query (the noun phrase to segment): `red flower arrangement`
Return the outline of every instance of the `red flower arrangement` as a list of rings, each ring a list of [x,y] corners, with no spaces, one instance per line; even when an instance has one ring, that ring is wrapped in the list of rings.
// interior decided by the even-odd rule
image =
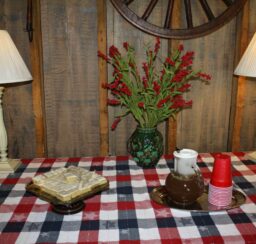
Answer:
[[[190,90],[191,84],[188,82],[194,79],[199,79],[204,81],[208,81],[212,78],[207,74],[192,70],[194,52],[187,52],[183,55],[183,45],[180,45],[177,50],[172,53],[162,62],[157,56],[160,48],[160,39],[156,37],[156,42],[153,51],[150,47],[146,47],[146,61],[142,63],[142,76],[140,73],[135,61],[135,49],[126,42],[122,43],[126,54],[121,54],[117,47],[112,45],[109,49],[109,55],[107,56],[98,50],[98,56],[113,66],[113,80],[109,83],[105,84],[104,88],[110,90],[112,98],[108,100],[108,104],[114,106],[122,106],[124,112],[118,116],[112,125],[112,130],[114,130],[123,117],[131,113],[141,128],[151,128],[156,127],[159,123],[176,114],[183,109],[192,106],[192,101],[186,101],[181,94]],[[160,65],[156,64],[160,61]]]

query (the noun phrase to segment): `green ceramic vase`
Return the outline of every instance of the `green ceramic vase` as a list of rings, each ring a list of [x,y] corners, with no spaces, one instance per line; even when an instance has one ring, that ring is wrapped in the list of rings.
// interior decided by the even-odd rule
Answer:
[[[163,137],[161,133],[156,129],[158,128],[145,128],[137,127],[136,129],[129,139],[127,143],[127,147],[128,151],[133,158],[133,159],[139,166],[144,167],[151,167],[156,165],[163,154]]]

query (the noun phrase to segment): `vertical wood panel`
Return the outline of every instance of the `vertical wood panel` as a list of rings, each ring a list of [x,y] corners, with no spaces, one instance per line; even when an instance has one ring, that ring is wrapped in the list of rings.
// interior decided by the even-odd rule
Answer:
[[[176,147],[180,147],[177,144],[177,121],[179,117],[179,115],[177,115],[175,119],[173,118],[169,118],[166,124],[167,129],[166,132],[166,153],[170,154],[174,152],[176,148]],[[182,6],[180,1],[175,1],[174,4],[173,15],[171,21],[171,27],[174,28],[181,28],[181,13],[180,9],[182,9]],[[169,52],[173,49],[177,49],[179,45],[180,43],[181,45],[181,40],[170,40],[172,39],[168,40],[168,46]]]
[[[212,75],[212,79],[209,85],[206,85],[197,80],[193,81],[191,91],[187,94],[187,98],[193,100],[193,105],[191,109],[184,110],[180,115],[180,119],[178,122],[178,146],[182,148],[189,147],[201,152],[223,151],[227,150],[227,146],[229,123],[233,70],[234,54],[230,50],[235,50],[235,18],[233,20],[217,31],[209,35],[199,38],[184,41],[184,45],[185,49],[195,51],[194,69],[200,69]],[[218,10],[218,5],[217,1],[212,1],[213,6]]]
[[[236,80],[236,84],[234,81],[233,96],[234,94],[234,101],[232,105],[234,106],[234,113],[232,108],[231,113],[231,119],[233,119],[229,125],[233,127],[230,133],[230,137],[232,138],[231,143],[231,147],[232,151],[239,151],[240,149],[241,130],[242,124],[242,117],[244,112],[244,108],[245,90],[246,82],[245,77],[239,76],[238,75],[238,79],[234,78]],[[248,44],[248,38],[249,16],[249,5],[250,4],[246,3],[242,13],[242,20],[238,19],[239,25],[237,28],[238,29],[237,34],[237,46],[236,51],[237,61],[239,61],[246,48]]]
[[[39,157],[43,157],[47,156],[46,148],[47,148],[46,144],[45,123],[44,119],[45,115],[43,106],[44,106],[43,96],[44,92],[43,87],[43,72],[42,68],[43,64],[42,63],[43,59],[42,54],[42,44],[41,21],[41,15],[40,0],[32,0],[33,20],[33,40],[31,43],[30,48],[32,72],[33,79],[32,86],[33,108],[35,122],[36,156]]]
[[[96,1],[90,1],[74,0],[70,1],[54,0],[42,0],[41,4],[44,59],[45,102],[47,133],[48,156],[72,156],[95,155],[99,155],[99,130],[98,81],[97,58],[97,10]]]
[[[32,86],[31,82],[25,82],[5,86],[6,88],[3,99],[3,108],[5,124],[8,136],[8,149],[9,157],[16,158],[28,158],[35,157],[35,133],[32,103]],[[24,30],[26,23],[26,0],[6,0],[0,2],[0,6],[2,14],[1,19],[1,27],[8,31],[27,66],[31,70],[30,66],[29,45],[27,34]]]
[[[101,86],[107,82],[107,65],[104,59],[99,58],[98,60],[99,72],[99,94],[100,102],[99,100],[100,120],[100,152],[101,156],[108,155],[109,151],[109,142],[108,121],[108,116],[107,99],[108,93],[107,89],[103,89]],[[106,1],[104,0],[97,0],[97,4],[98,28],[98,49],[106,55],[107,53],[107,35],[106,18],[107,20],[106,11]]]

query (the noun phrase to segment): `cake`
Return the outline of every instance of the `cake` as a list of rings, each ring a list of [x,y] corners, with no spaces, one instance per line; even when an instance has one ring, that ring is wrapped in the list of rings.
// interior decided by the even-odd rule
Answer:
[[[74,166],[71,166],[67,168],[62,167],[34,177],[32,179],[33,184],[37,187],[42,191],[54,197],[63,202],[71,201],[73,199],[82,195],[86,195],[91,193],[97,188],[103,186],[107,186],[108,182],[106,178],[92,171],[87,170],[83,168]]]

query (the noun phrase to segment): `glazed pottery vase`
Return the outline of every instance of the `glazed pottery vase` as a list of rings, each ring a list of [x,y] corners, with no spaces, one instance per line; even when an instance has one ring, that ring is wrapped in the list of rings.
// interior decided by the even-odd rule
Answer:
[[[158,128],[145,128],[137,127],[133,134],[131,136],[128,140],[127,145],[127,149],[129,153],[133,158],[133,159],[139,166],[144,167],[151,167],[156,165],[163,154],[163,137],[161,133],[156,129]]]
[[[189,149],[182,149],[182,150],[174,152],[174,170],[171,170],[166,179],[165,185],[168,195],[172,202],[180,206],[185,207],[192,204],[196,202],[197,198],[198,198],[203,194],[204,190],[204,181],[199,168],[197,165],[197,157],[198,153],[196,151]]]

